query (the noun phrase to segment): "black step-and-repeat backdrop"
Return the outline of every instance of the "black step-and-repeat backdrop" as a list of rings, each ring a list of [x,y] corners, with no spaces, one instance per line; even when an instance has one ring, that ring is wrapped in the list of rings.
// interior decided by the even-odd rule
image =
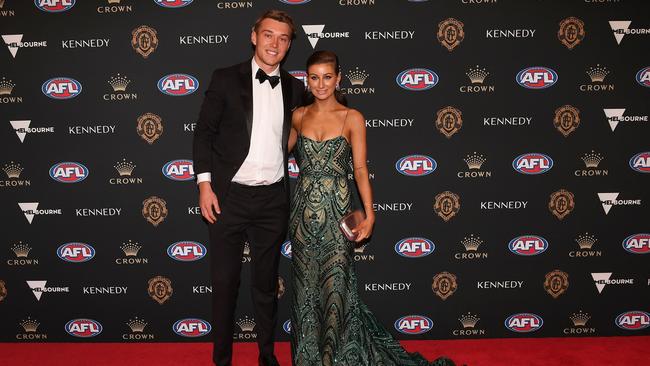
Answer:
[[[241,62],[251,56],[250,27],[259,14],[270,7],[285,10],[295,17],[297,34],[284,67],[304,80],[304,61],[313,50],[328,49],[339,53],[342,65],[341,90],[365,116],[368,133],[370,178],[374,188],[377,222],[373,239],[355,252],[360,294],[381,321],[400,339],[440,339],[449,338],[647,335],[650,324],[650,228],[648,217],[650,170],[650,88],[650,26],[648,2],[628,0],[266,0],[0,0],[0,159],[1,239],[0,289],[1,335],[3,341],[208,341],[211,325],[208,235],[199,213],[191,157],[191,143],[202,95],[213,69]],[[256,339],[255,319],[248,287],[250,257],[246,253],[234,339],[245,341]],[[289,339],[290,241],[281,248],[279,340]],[[299,172],[291,161],[292,177]]]

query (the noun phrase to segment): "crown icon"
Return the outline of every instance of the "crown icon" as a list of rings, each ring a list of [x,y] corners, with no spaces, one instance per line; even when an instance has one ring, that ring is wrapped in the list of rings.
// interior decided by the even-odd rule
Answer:
[[[352,85],[363,85],[366,79],[366,78],[370,75],[365,72],[365,70],[359,71],[359,67],[356,67],[355,70],[351,70],[346,76],[349,80]]]
[[[458,319],[462,324],[464,328],[474,328],[476,324],[480,319],[479,317],[468,312],[468,313],[459,317]]]
[[[243,319],[241,319],[235,323],[240,327],[242,332],[252,332],[257,324],[251,319],[250,320],[247,316]]]
[[[477,83],[482,84],[487,76],[489,75],[489,72],[484,68],[480,68],[477,64],[476,68],[471,68],[470,66],[469,70],[466,74],[470,79],[473,85]]]
[[[113,76],[108,82],[112,87],[115,92],[121,91],[122,92],[126,91],[126,89],[130,81],[129,79],[123,76],[121,76],[118,72],[117,76]]]
[[[118,4],[122,1],[120,0],[108,0],[108,3],[111,4]]]
[[[573,315],[569,317],[575,326],[585,326],[591,317],[586,313],[584,313],[580,310],[578,313],[574,313]]]
[[[463,159],[471,170],[476,169],[480,169],[482,165],[486,160],[483,155],[479,155],[475,152],[472,154],[467,155],[465,159]]]
[[[117,162],[114,166],[114,167],[118,172],[120,176],[131,176],[131,175],[133,171],[136,166],[131,162],[127,162],[126,159],[121,160],[123,161]]]
[[[245,242],[244,245],[243,253],[245,256],[249,256],[250,254],[250,244],[247,242]]]
[[[141,333],[145,330],[143,329],[149,324],[143,320],[136,317],[134,318],[136,319],[130,319],[126,324],[131,328],[132,332],[137,333]]]
[[[581,250],[582,249],[591,249],[593,245],[597,242],[597,240],[594,236],[589,234],[590,233],[586,233],[578,236],[575,240],[578,244]]]
[[[478,250],[478,248],[483,242],[483,240],[479,238],[481,237],[476,237],[472,234],[471,233],[470,237],[465,237],[461,242],[461,243],[466,249],[466,251],[474,251]]]
[[[591,153],[587,153],[583,155],[582,159],[585,164],[587,168],[597,168],[599,164],[604,158],[599,153],[595,153],[592,149]]]
[[[366,244],[359,246],[355,246],[354,251],[355,254],[360,254],[364,253],[365,250],[368,244]]]
[[[20,175],[23,170],[23,169],[20,165],[20,164],[12,162],[4,165],[3,169],[9,178],[19,178]]]
[[[605,78],[610,72],[606,67],[602,66],[602,67],[598,64],[597,66],[593,67],[589,67],[587,71],[586,72],[589,77],[590,77],[592,82],[603,82]]]
[[[122,249],[126,256],[137,256],[137,255],[139,251],[142,247],[137,243],[133,243],[130,239],[128,242],[122,244],[124,245],[120,246],[121,250]]]
[[[35,333],[40,324],[40,323],[35,320],[28,317],[28,318],[20,322],[20,325],[24,328],[25,332],[30,333]]]
[[[0,95],[10,95],[15,85],[11,80],[7,80],[3,77],[0,81]]]
[[[11,249],[15,254],[17,258],[26,258],[31,250],[32,248],[27,245],[20,242],[18,243],[13,245]]]

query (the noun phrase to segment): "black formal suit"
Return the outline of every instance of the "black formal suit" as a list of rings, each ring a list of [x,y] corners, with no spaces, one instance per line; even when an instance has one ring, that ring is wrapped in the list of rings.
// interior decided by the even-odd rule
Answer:
[[[277,276],[280,247],[286,236],[289,206],[289,190],[287,160],[288,155],[287,146],[291,123],[291,112],[302,103],[304,84],[283,70],[280,71],[283,105],[282,139],[276,143],[282,144],[284,173],[284,180],[268,186],[243,186],[231,181],[248,155],[250,145],[253,116],[253,83],[251,59],[242,63],[214,71],[201,108],[199,119],[194,133],[193,156],[195,174],[210,172],[212,176],[212,187],[220,204],[221,212],[215,224],[209,224],[210,244],[210,257],[212,261],[214,363],[219,366],[231,365],[234,313],[240,278],[244,240],[249,240],[252,270],[251,290],[255,309],[256,332],[261,356],[273,355],[274,330],[277,322]]]

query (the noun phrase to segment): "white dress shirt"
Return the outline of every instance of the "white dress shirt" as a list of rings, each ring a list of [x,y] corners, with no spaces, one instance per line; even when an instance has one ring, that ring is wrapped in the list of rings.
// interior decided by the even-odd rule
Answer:
[[[281,180],[284,176],[283,169],[282,133],[284,116],[282,88],[280,83],[273,89],[268,81],[260,83],[255,77],[259,67],[253,58],[251,62],[252,72],[253,116],[251,132],[250,146],[248,154],[240,168],[234,176],[232,181],[240,184],[252,186],[261,185],[269,185]],[[197,174],[197,183],[205,181],[211,181],[211,172]],[[268,75],[271,76],[280,75],[279,66]]]

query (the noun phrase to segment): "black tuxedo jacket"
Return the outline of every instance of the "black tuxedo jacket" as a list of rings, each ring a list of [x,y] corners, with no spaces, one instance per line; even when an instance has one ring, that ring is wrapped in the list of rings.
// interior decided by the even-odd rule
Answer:
[[[252,82],[258,82],[252,79],[251,59],[242,63],[214,71],[201,108],[199,118],[194,132],[193,151],[193,162],[195,174],[212,172],[212,188],[220,202],[224,202],[233,177],[239,169],[249,152],[253,112]],[[303,102],[304,84],[281,68],[280,72],[284,109],[284,117],[281,143],[284,154],[284,179],[287,196],[289,191],[287,161],[288,156],[287,147],[291,123],[292,111]]]

